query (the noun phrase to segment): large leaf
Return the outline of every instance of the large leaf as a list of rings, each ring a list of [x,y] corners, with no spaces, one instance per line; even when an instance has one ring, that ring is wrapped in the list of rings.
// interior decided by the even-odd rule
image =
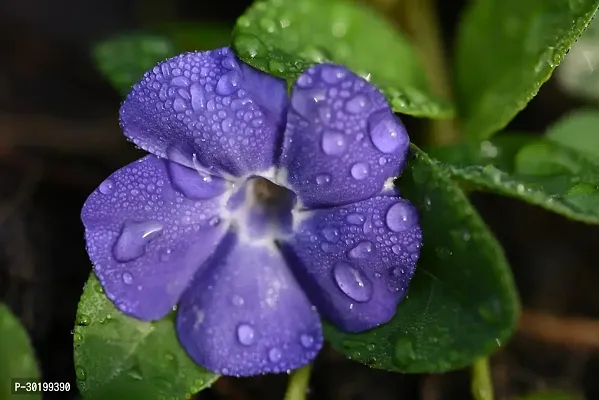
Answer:
[[[187,399],[193,394],[211,385],[219,377],[198,366],[190,359],[180,345],[176,336],[172,314],[156,322],[143,322],[120,313],[106,297],[96,277],[92,274],[86,284],[78,308],[77,323],[74,334],[75,365],[79,388],[86,400],[121,399]]]
[[[411,147],[414,155],[399,183],[403,195],[420,209],[424,241],[420,260],[406,299],[399,305],[397,313],[389,323],[362,334],[346,334],[327,324],[326,336],[337,349],[354,359],[382,369],[413,373],[446,371],[463,367],[472,363],[476,358],[490,353],[506,342],[514,329],[519,307],[511,273],[501,248],[465,195],[452,181],[445,170],[417,148]]]
[[[119,36],[98,44],[94,49],[93,54],[94,59],[99,69],[119,92],[124,95],[129,91],[132,85],[141,79],[142,75],[160,61],[186,51],[208,50],[229,45],[230,35],[229,30],[219,25],[200,23],[194,26],[188,24],[166,25],[149,32],[135,33]]]
[[[12,394],[13,384],[12,379],[19,379],[20,383],[25,383],[32,380],[39,381],[39,372],[32,348],[25,330],[18,320],[4,304],[0,304],[0,399],[41,399],[40,394],[26,394],[22,391],[17,394]]]
[[[599,5],[599,0],[478,0],[473,2],[462,21],[458,38],[456,62],[458,106],[463,122],[463,130],[470,138],[485,139],[501,129],[535,96],[539,89],[562,59],[572,44],[583,31],[592,18]]]
[[[449,147],[432,149],[431,155],[444,162],[452,177],[475,189],[489,191],[519,199],[572,219],[588,223],[599,224],[599,161],[558,142],[546,139],[536,139],[519,135],[504,135],[479,144],[463,143]]]
[[[451,117],[453,110],[447,103],[433,97],[427,89],[423,70],[411,45],[382,18],[369,9],[351,1],[341,0],[268,0],[255,2],[237,22],[233,35],[233,45],[239,57],[257,68],[291,81],[312,64],[326,61],[343,64],[362,76],[367,77],[385,92],[395,111],[407,114],[437,118]]]

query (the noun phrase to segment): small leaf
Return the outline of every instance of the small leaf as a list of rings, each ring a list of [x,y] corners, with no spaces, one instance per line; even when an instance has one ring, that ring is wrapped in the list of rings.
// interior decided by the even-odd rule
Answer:
[[[584,30],[599,6],[599,0],[479,0],[473,3],[463,18],[458,38],[456,61],[458,105],[463,122],[463,128],[468,137],[485,140],[503,128],[536,94],[541,86],[550,76],[553,70],[560,62],[572,44]]]
[[[39,381],[40,376],[32,347],[26,332],[24,328],[16,317],[11,312],[8,307],[0,303],[0,399],[42,399],[39,394],[26,395],[22,393],[12,395],[12,386],[11,379],[32,380]]]
[[[582,99],[589,100],[596,104],[599,102],[599,19],[594,19],[576,43],[573,44],[570,50],[556,71],[557,80],[564,91],[571,95]]]
[[[591,157],[595,157],[599,160],[599,110],[579,110],[571,113],[550,127],[546,134],[548,138],[556,142],[563,144]]]
[[[552,140],[531,138],[520,135],[503,135],[490,141],[485,141],[480,144],[464,143],[449,147],[432,149],[431,155],[447,164],[446,168],[453,177],[475,189],[489,191],[516,198],[541,207],[571,219],[594,224],[599,223],[599,161]]]
[[[124,36],[104,42],[95,47],[93,55],[96,63],[101,72],[107,77],[110,82],[120,93],[124,95],[129,91],[133,84],[140,80],[143,74],[158,62],[163,60],[175,54],[175,50],[172,41],[165,37],[153,35],[132,35],[128,36]]]
[[[230,40],[230,30],[220,25],[203,23],[191,25],[191,24],[164,25],[150,32],[129,34],[114,38],[101,43],[94,48],[93,56],[98,67],[116,89],[123,95],[127,94],[131,87],[142,78],[143,74],[160,61],[186,51],[196,51],[207,50],[227,46]]]
[[[354,359],[377,368],[410,373],[438,372],[456,369],[469,365],[476,359],[492,352],[507,341],[514,329],[519,309],[518,300],[510,270],[500,246],[459,187],[451,181],[446,171],[413,145],[412,150],[414,155],[399,183],[403,195],[415,204],[420,211],[424,240],[421,256],[406,299],[400,304],[394,318],[388,323],[365,333],[349,334],[341,332],[328,324],[325,329],[328,340],[339,350]]]
[[[219,377],[198,366],[190,359],[180,345],[176,336],[172,314],[157,322],[144,322],[120,313],[105,296],[93,272],[85,286],[78,308],[74,339],[75,362],[78,385],[86,400],[118,398],[139,399],[186,399],[209,386]]]
[[[250,65],[292,82],[304,70],[314,63],[331,62],[345,65],[358,74],[369,79],[385,92],[395,111],[411,115],[435,118],[447,118],[452,116],[453,110],[449,104],[433,97],[427,89],[423,69],[410,43],[373,11],[353,2],[340,0],[268,0],[255,2],[237,22],[233,35],[233,46],[239,57]]]

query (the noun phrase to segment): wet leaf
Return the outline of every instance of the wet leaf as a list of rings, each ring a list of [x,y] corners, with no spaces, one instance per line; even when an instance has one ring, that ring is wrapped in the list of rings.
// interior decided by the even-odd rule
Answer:
[[[32,380],[39,381],[40,377],[34,353],[26,331],[19,321],[12,313],[6,305],[0,303],[0,338],[3,338],[0,342],[0,399],[42,399],[39,394],[27,395],[23,393],[16,394],[12,394],[12,384],[11,379]]]
[[[480,144],[464,143],[444,148],[433,149],[430,154],[445,163],[445,167],[454,178],[476,190],[490,191],[531,203],[574,220],[595,224],[599,223],[599,161],[560,143],[547,139],[539,139],[513,134],[498,137]]]
[[[592,18],[599,5],[599,0],[479,0],[474,2],[463,17],[458,37],[456,62],[458,106],[463,122],[463,128],[468,137],[482,140],[488,138],[503,128],[532,99],[560,62],[574,41],[578,38]]]
[[[172,314],[157,322],[144,322],[127,316],[119,312],[111,301],[106,298],[96,277],[92,274],[86,284],[78,307],[77,320],[74,335],[74,356],[78,385],[86,400],[119,398],[142,399],[186,399],[209,386],[219,377],[198,366],[190,359],[180,345],[175,334],[174,318]]]
[[[382,89],[396,112],[432,118],[450,118],[453,112],[449,104],[431,95],[425,83],[424,72],[409,42],[397,32],[380,16],[356,3],[342,0],[268,0],[255,2],[237,22],[233,35],[233,47],[241,59],[255,67],[292,82],[304,70],[314,63],[329,62],[344,64]]]
[[[424,242],[416,273],[410,285],[407,297],[399,306],[396,314],[390,322],[370,331],[359,334],[346,334],[327,324],[325,331],[327,338],[338,350],[354,359],[377,368],[409,373],[438,372],[456,369],[469,365],[476,359],[492,352],[507,341],[514,329],[519,309],[518,301],[511,272],[500,246],[459,187],[451,180],[446,170],[417,148],[412,146],[413,157],[399,182],[402,194],[416,205],[420,211]]]

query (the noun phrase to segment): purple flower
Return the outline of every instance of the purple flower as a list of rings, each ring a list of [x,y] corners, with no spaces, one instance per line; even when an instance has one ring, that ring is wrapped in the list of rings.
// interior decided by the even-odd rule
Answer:
[[[119,117],[126,137],[151,154],[117,171],[94,191],[83,206],[82,218],[86,231],[87,249],[105,293],[122,312],[143,320],[161,319],[178,304],[176,327],[181,344],[198,364],[220,374],[244,376],[295,369],[312,361],[324,342],[319,314],[347,332],[360,332],[389,321],[405,294],[419,255],[422,238],[416,209],[393,190],[392,179],[404,169],[410,138],[378,89],[340,65],[320,64],[302,73],[288,98],[286,82],[256,70],[237,59],[227,47],[216,51],[183,54],[158,64],[135,85],[122,106]]]

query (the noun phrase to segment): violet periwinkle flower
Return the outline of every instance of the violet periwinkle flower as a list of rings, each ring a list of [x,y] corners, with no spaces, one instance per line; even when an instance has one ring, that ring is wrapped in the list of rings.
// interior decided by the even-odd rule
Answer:
[[[177,304],[176,328],[179,341],[193,360],[210,371],[227,375],[245,376],[290,370],[310,363],[324,343],[320,315],[347,332],[361,332],[389,321],[405,294],[419,255],[422,238],[416,208],[398,196],[391,181],[404,167],[410,142],[404,127],[379,90],[341,65],[323,64],[312,66],[298,78],[289,98],[285,81],[264,73],[238,60],[229,48],[214,51],[186,53],[159,63],[134,86],[120,109],[120,121],[126,137],[151,154],[119,170],[99,185],[86,201],[82,213],[88,252],[107,296],[124,313],[142,320],[157,320],[168,314]]]

